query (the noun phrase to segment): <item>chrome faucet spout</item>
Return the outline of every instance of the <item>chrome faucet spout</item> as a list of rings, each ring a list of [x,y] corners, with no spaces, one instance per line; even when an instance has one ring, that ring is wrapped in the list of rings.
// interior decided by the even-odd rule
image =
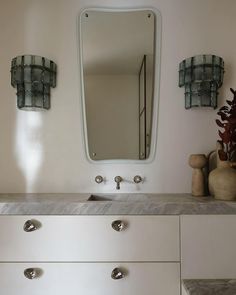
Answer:
[[[116,189],[119,190],[120,188],[120,184],[123,180],[121,176],[116,176],[114,179],[114,180],[116,183]]]

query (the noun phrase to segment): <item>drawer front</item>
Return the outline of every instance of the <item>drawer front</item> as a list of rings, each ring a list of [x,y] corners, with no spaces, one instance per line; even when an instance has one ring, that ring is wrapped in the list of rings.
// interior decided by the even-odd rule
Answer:
[[[28,295],[56,295],[63,295],[67,294],[74,295],[82,294],[87,295],[147,295],[145,294],[154,295],[160,294],[169,295],[180,295],[179,268],[179,263],[129,263],[125,264],[105,263],[41,263],[37,264],[15,263],[0,263],[0,281],[1,291],[6,295],[17,295],[21,294]],[[32,267],[36,268],[40,274],[38,278],[30,279],[26,278],[24,274],[25,270]],[[125,275],[123,278],[115,280],[111,278],[112,270],[118,267],[121,268]]]
[[[94,262],[95,261],[170,261],[174,262],[179,260],[179,218],[176,216],[29,216],[0,216],[0,235],[1,239],[0,248],[0,261],[4,262],[11,261],[57,261],[61,262],[80,261]],[[30,219],[36,220],[41,223],[41,227],[34,231],[28,233],[23,230],[24,223]],[[120,232],[113,229],[111,225],[115,220],[121,220],[124,224],[124,229]]]

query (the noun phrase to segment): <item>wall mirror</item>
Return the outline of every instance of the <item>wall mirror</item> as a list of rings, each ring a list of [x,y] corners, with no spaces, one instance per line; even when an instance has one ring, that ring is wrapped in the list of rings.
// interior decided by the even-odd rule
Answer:
[[[83,112],[86,149],[89,159],[94,161],[109,160],[118,160],[145,161],[153,155],[155,150],[157,115],[157,102],[159,87],[160,47],[160,12],[147,9],[126,10],[88,9],[82,12],[80,16],[80,47],[82,86]]]

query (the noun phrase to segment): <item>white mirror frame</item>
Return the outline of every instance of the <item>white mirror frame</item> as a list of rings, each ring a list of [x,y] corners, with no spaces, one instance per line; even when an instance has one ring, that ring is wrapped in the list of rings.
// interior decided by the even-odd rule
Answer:
[[[77,25],[77,37],[78,55],[78,59],[80,74],[81,99],[80,100],[81,120],[83,140],[83,144],[86,158],[90,163],[95,164],[146,164],[151,163],[154,159],[156,155],[156,151],[158,132],[159,107],[160,85],[161,59],[161,37],[162,31],[161,26],[162,24],[160,11],[154,8],[147,7],[131,8],[100,8],[86,8],[81,11],[78,18]],[[154,78],[153,110],[152,119],[152,127],[151,146],[150,153],[148,158],[144,160],[115,159],[105,160],[93,160],[90,158],[89,151],[88,140],[87,125],[85,105],[84,80],[83,77],[83,65],[82,32],[81,27],[82,15],[87,11],[116,12],[124,12],[141,11],[143,10],[151,10],[155,15],[155,38],[154,43],[155,57],[154,61],[155,65]]]

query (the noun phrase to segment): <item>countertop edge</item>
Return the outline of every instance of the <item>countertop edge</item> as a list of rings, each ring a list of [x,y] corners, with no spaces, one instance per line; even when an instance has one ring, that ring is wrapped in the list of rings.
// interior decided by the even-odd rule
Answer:
[[[236,202],[219,201],[208,197],[200,198],[193,197],[189,194],[124,194],[128,201],[122,201],[122,194],[119,195],[119,201],[88,201],[88,199],[91,194],[84,194],[0,194],[0,215],[179,215],[236,215]],[[138,201],[139,197],[145,197],[147,201]]]

